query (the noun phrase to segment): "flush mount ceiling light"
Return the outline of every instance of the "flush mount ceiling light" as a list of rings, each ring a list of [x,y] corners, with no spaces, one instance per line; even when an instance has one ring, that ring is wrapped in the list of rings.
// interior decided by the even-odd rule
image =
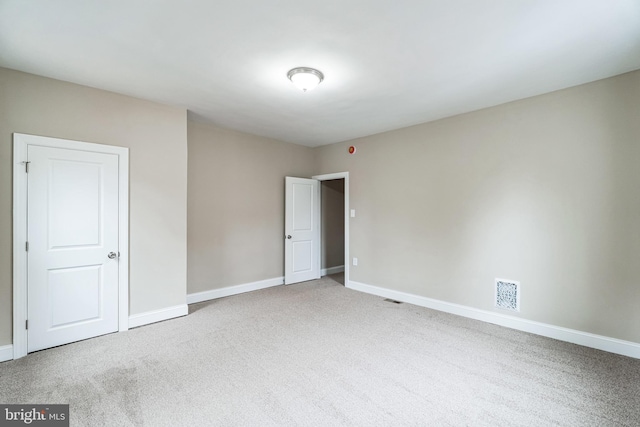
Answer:
[[[292,69],[287,73],[287,77],[291,80],[292,83],[305,92],[314,89],[319,83],[323,81],[324,75],[318,70],[312,68],[304,67],[298,67]]]

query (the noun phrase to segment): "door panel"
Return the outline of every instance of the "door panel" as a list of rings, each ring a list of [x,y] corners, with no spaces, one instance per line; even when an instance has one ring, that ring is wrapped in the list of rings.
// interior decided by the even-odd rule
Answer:
[[[311,210],[313,207],[313,193],[314,187],[313,183],[293,183],[293,226],[291,231],[296,232],[308,232],[312,230],[312,226],[313,216]]]
[[[64,224],[64,226],[48,227],[50,249],[59,249],[75,247],[101,245],[101,219],[100,210],[102,165],[98,164],[66,161],[54,159],[50,159],[49,196],[49,218],[52,224]]]
[[[320,277],[320,234],[319,229],[320,225],[319,216],[319,181],[312,179],[286,177],[285,188],[285,284],[295,283],[303,281],[316,279]]]
[[[29,172],[28,177],[28,239],[29,243],[28,262],[28,351],[34,351],[117,331],[118,327],[118,258],[108,258],[109,252],[118,253],[118,155],[32,145],[28,147]]]
[[[308,272],[312,270],[313,266],[313,263],[311,258],[313,254],[312,245],[312,241],[302,241],[298,242],[293,242],[293,272],[296,273]]]
[[[51,315],[50,329],[52,330],[58,327],[73,325],[95,320],[100,318],[102,302],[101,295],[103,291],[102,265],[49,270],[48,284],[49,308]]]

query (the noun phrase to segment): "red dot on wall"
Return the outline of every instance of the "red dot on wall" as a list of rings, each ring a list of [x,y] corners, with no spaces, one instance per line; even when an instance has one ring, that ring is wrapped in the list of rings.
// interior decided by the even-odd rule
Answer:
[[[356,147],[354,146],[350,146],[348,150],[349,154],[354,154],[356,151]]]

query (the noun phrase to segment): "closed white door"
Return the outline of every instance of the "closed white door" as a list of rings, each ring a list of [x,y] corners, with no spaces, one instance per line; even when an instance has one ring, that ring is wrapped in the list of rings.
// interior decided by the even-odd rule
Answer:
[[[28,149],[28,327],[28,352],[34,351],[117,331],[118,323],[118,155],[30,145]]]
[[[320,231],[319,204],[320,200],[319,181],[312,179],[286,177],[285,190],[285,285],[320,278]]]

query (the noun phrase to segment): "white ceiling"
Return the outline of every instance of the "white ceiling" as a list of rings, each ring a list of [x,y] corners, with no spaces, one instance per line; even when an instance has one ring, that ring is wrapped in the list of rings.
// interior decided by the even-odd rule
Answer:
[[[224,127],[309,146],[323,145],[433,120],[640,69],[640,0],[170,0],[0,0],[0,66],[10,68],[187,108],[194,119],[208,121]],[[325,73],[325,81],[313,92],[302,93],[285,78],[288,70],[297,66],[315,67]]]

